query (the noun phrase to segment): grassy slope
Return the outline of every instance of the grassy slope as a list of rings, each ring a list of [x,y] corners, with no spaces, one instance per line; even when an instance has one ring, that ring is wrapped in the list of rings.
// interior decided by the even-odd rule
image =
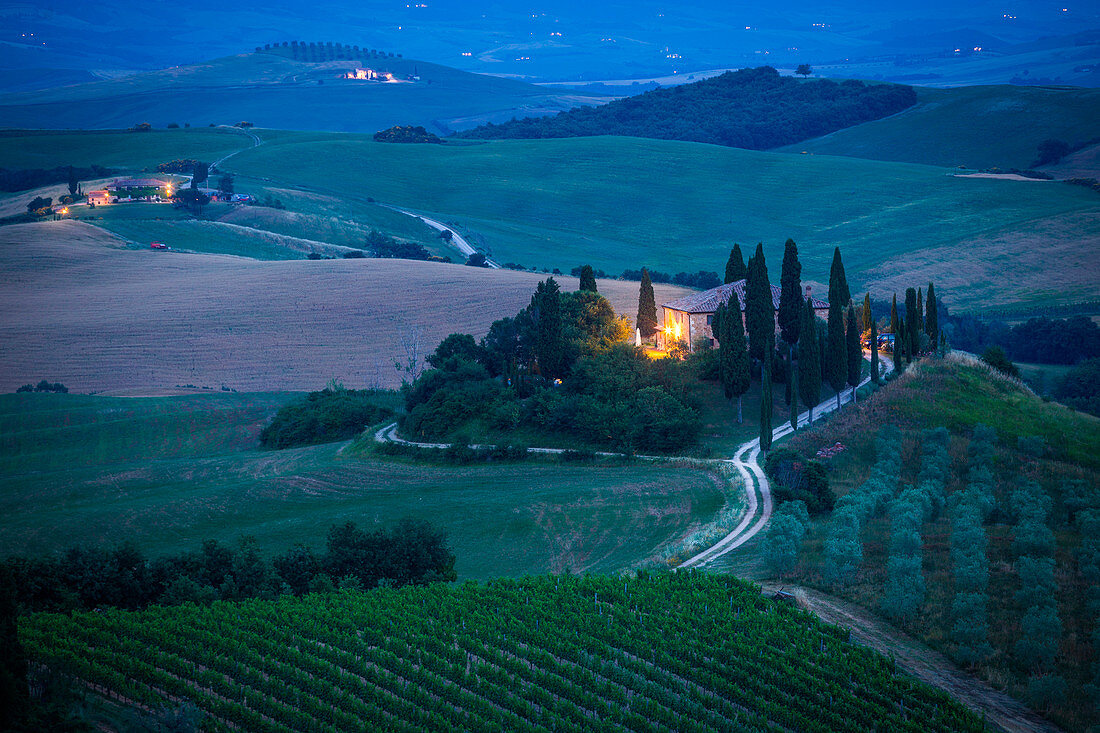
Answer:
[[[246,175],[291,181],[330,193],[353,191],[384,201],[435,213],[484,235],[496,260],[566,268],[585,261],[611,272],[645,264],[663,271],[720,270],[733,240],[748,245],[762,240],[776,278],[782,243],[789,236],[799,242],[804,279],[824,281],[833,247],[841,245],[851,279],[863,285],[860,274],[896,256],[1018,230],[1026,231],[1071,213],[1100,211],[1100,201],[1093,192],[1053,183],[1034,184],[943,176],[943,170],[924,166],[849,159],[750,152],[698,144],[618,138],[496,142],[476,145],[394,146],[353,136],[301,144],[292,137],[249,150],[229,161],[229,167]],[[1100,223],[1090,219],[1065,236],[1074,269],[1100,230]],[[1036,241],[1006,244],[999,271],[1035,273],[1032,263],[1017,268],[1015,258],[1035,251]],[[1032,291],[1025,277],[1002,283],[1000,298],[1057,299],[1057,293]],[[944,295],[953,306],[979,306],[985,303],[969,297],[964,283]],[[934,263],[916,262],[908,272],[922,280]],[[1051,272],[1060,272],[1057,260],[1044,265]]]
[[[251,145],[251,141],[238,130],[202,127],[183,130],[156,130],[145,133],[131,133],[119,130],[94,132],[36,132],[12,131],[0,133],[0,168],[50,168],[69,165],[82,166],[98,165],[129,170],[155,169],[156,165],[170,160],[191,158],[212,161],[226,154]]]
[[[533,110],[560,110],[582,103],[592,103],[596,98],[565,94],[514,80],[468,73],[444,66],[407,59],[364,59],[366,65],[402,76],[419,73],[422,82],[385,84],[341,80],[342,73],[361,64],[351,61],[307,63],[269,54],[242,54],[184,67],[177,67],[120,78],[0,97],[0,126],[35,128],[118,128],[146,120],[158,128],[172,122],[204,126],[209,123],[232,124],[245,119],[264,127],[372,132],[397,124],[421,124],[441,131],[452,120],[463,118],[470,127],[483,119],[505,119]]]
[[[962,488],[966,479],[968,437],[976,423],[983,422],[996,428],[1000,440],[994,465],[998,505],[1005,508],[1008,496],[1021,478],[1036,480],[1053,496],[1058,553],[1059,613],[1065,627],[1058,670],[1070,683],[1070,698],[1052,714],[1055,722],[1077,731],[1096,721],[1080,687],[1092,677],[1092,658],[1086,640],[1093,629],[1093,616],[1084,609],[1082,584],[1073,554],[1078,541],[1074,527],[1065,525],[1061,486],[1066,479],[1083,479],[1095,489],[1100,485],[1100,420],[1053,403],[1046,403],[1010,381],[991,375],[984,367],[950,362],[924,362],[879,392],[857,410],[848,409],[813,430],[800,433],[789,441],[789,446],[809,454],[839,440],[849,448],[831,461],[831,482],[837,494],[844,494],[865,479],[874,457],[873,438],[879,425],[898,424],[904,432],[902,483],[913,483],[919,468],[917,445],[921,430],[945,425],[951,433],[952,475],[948,483],[948,492]],[[1011,545],[1012,527],[1002,512],[988,524],[990,571],[990,640],[998,653],[977,671],[987,680],[1021,697],[1026,679],[1012,664],[1009,651],[1019,635],[1020,610],[1014,599],[1018,584]],[[919,615],[901,628],[950,656],[954,649],[948,639],[953,588],[949,515],[924,524],[924,566],[927,598]],[[883,591],[890,529],[889,518],[881,516],[871,521],[864,533],[864,564],[854,583],[844,587],[828,587],[821,578],[822,545],[828,522],[820,521],[811,529],[798,570],[784,580],[818,586],[877,612]],[[1043,435],[1051,451],[1040,461],[1016,450],[1018,437]],[[764,578],[767,574],[759,562],[743,558],[737,567]]]
[[[948,167],[964,165],[970,168],[1028,168],[1035,159],[1038,144],[1048,138],[1058,138],[1074,145],[1100,136],[1100,89],[1028,87],[999,85],[942,89],[918,88],[918,106],[894,116],[845,129],[820,138],[791,145],[780,150],[919,163]]]
[[[545,463],[452,468],[376,461],[358,449],[339,455],[337,444],[274,452],[256,450],[258,430],[290,393],[216,393],[177,397],[129,398],[24,394],[0,397],[0,553],[52,551],[71,544],[135,540],[150,554],[194,549],[205,537],[234,542],[241,534],[254,534],[264,547],[277,552],[299,541],[319,546],[331,524],[351,520],[363,525],[391,523],[406,515],[426,519],[447,530],[462,578],[553,572],[616,571],[637,565],[708,520],[723,506],[723,489],[709,474],[695,469],[641,464],[620,466],[575,466]]]

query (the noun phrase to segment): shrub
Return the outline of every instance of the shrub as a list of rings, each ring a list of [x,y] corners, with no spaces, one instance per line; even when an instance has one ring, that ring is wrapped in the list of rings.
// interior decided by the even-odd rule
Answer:
[[[981,355],[981,360],[993,368],[1002,373],[1012,377],[1019,378],[1020,374],[1018,369],[1007,356],[1003,348],[999,346],[991,346]]]
[[[824,465],[819,461],[808,459],[787,448],[778,448],[769,452],[765,462],[765,471],[774,483],[773,494],[777,502],[788,501],[802,501],[811,515],[833,509],[834,498],[829,486],[828,475]]]
[[[339,386],[308,394],[305,398],[281,408],[270,424],[261,431],[260,441],[263,446],[277,449],[330,442],[353,437],[366,427],[393,416],[392,409],[377,404],[379,393],[373,390],[350,390]]]

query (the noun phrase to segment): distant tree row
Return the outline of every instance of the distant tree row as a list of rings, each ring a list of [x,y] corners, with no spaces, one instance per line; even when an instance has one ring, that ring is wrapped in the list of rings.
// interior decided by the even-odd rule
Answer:
[[[999,320],[988,320],[975,315],[959,315],[946,318],[945,329],[953,347],[980,354],[992,346],[1001,346],[1010,359],[1031,363],[1072,364],[1088,359],[1100,357],[1100,327],[1091,318],[1081,315],[1059,319],[1042,316],[1029,319],[1025,322],[1010,326]]]
[[[207,539],[197,551],[148,559],[140,549],[130,543],[114,547],[71,547],[57,554],[42,557],[10,556],[0,561],[0,593],[11,593],[20,612],[89,610],[109,606],[135,610],[149,606],[253,598],[272,598],[280,594],[330,591],[338,587],[369,589],[384,583],[397,586],[455,579],[454,556],[447,548],[445,535],[423,522],[405,519],[390,527],[364,530],[349,522],[330,528],[323,554],[301,544],[268,558],[253,537],[243,537],[236,547]]]
[[[853,79],[838,83],[828,80],[801,81],[782,76],[770,66],[731,72],[693,83],[658,89],[598,106],[575,108],[552,116],[514,120],[499,125],[489,124],[456,134],[461,138],[554,138],[603,135],[618,135],[703,142],[749,149],[767,149],[801,141],[902,111],[916,103],[916,93],[911,87],[893,84],[866,85]]]
[[[51,383],[43,379],[36,385],[26,384],[19,387],[16,391],[18,393],[27,393],[31,392],[46,393],[68,393],[68,388],[63,384],[59,382],[55,383]]]
[[[284,56],[298,61],[319,62],[337,60],[357,60],[365,58],[401,58],[402,55],[377,49],[361,48],[357,45],[346,45],[341,43],[327,42],[308,42],[294,40],[254,48],[256,53],[266,53]]]
[[[722,284],[717,273],[712,271],[699,271],[695,273],[682,272],[674,274],[664,273],[646,268],[638,270],[626,269],[620,274],[619,279],[634,281],[641,281],[643,271],[648,272],[648,277],[651,282],[656,283],[671,284],[705,290],[715,287]],[[600,277],[606,277],[605,273],[601,270],[595,273]]]
[[[106,177],[112,174],[112,170],[98,165],[86,167],[61,166],[49,169],[10,169],[0,168],[0,191],[7,192],[14,192],[32,189],[73,180],[83,180]],[[70,191],[74,196],[77,191]]]
[[[388,235],[383,234],[375,230],[371,230],[367,237],[363,247],[373,258],[389,258],[419,260],[430,260],[434,257],[424,246],[414,242],[398,240]]]

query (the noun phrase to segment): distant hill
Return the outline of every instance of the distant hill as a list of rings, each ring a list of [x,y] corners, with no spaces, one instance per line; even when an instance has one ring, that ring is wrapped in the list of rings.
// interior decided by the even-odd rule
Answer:
[[[528,118],[499,125],[490,124],[461,133],[460,137],[486,139],[520,139],[615,135],[703,142],[750,149],[766,149],[802,140],[899,112],[916,103],[916,95],[911,87],[889,84],[868,86],[853,80],[837,83],[830,80],[799,81],[791,77],[783,77],[771,66],[738,71],[667,89],[658,89],[611,102],[604,106],[576,108],[551,117]]]
[[[305,61],[270,52],[250,53],[124,77],[0,96],[0,127],[35,129],[97,129],[126,128],[144,120],[160,128],[172,123],[202,126],[247,120],[260,127],[371,133],[398,124],[423,126],[438,133],[519,116],[549,114],[579,105],[600,103],[608,98],[549,90],[519,81],[465,72],[444,66],[394,56],[374,54],[363,48],[361,58],[332,58],[333,54],[309,56],[324,61]],[[344,78],[358,68],[392,76],[392,82]]]
[[[1073,145],[1100,137],[1100,90],[1069,87],[1033,87],[998,85],[944,89],[916,88],[917,104],[900,114],[837,131],[819,138],[791,145],[780,150],[951,166],[964,165],[971,168],[1027,168],[1035,161],[1038,144],[1048,138],[1062,139]]]

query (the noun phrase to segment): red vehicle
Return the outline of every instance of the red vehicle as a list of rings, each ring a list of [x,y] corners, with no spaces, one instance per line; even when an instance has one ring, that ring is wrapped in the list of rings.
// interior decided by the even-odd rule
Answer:
[[[166,250],[170,249],[166,244],[162,242],[157,242],[155,241],[151,243],[150,248],[156,250]]]

